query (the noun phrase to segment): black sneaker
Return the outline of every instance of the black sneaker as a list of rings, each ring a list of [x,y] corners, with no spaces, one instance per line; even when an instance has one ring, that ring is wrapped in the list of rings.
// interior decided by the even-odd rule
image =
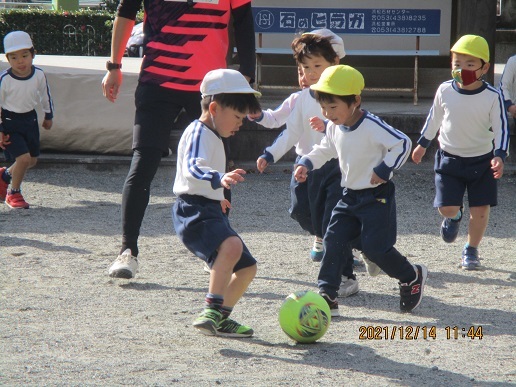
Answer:
[[[400,291],[400,308],[402,312],[409,312],[413,310],[418,307],[421,301],[423,294],[424,286],[427,278],[428,272],[426,266],[422,265],[415,265],[417,272],[417,278],[408,284],[399,283]]]
[[[482,268],[479,260],[478,249],[474,247],[470,246],[463,248],[461,265],[464,270],[481,270]]]
[[[338,317],[340,316],[338,307],[338,303],[337,298],[336,298],[332,300],[326,293],[322,292],[318,293],[324,298],[328,305],[330,309],[331,318],[332,317]]]
[[[460,219],[456,220],[449,218],[444,219],[441,225],[440,234],[443,240],[447,243],[451,243],[455,241],[459,233],[460,223],[462,219],[463,213],[463,208],[461,205],[460,210]]]

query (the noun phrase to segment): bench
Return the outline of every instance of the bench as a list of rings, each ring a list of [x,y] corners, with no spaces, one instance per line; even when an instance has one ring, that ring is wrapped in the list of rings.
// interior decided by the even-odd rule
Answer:
[[[365,56],[414,57],[413,80],[412,88],[365,88],[370,91],[381,91],[412,92],[415,106],[418,102],[419,62],[419,56],[440,56],[439,49],[421,49],[421,36],[439,36],[440,28],[440,10],[404,10],[390,9],[388,14],[383,14],[385,10],[363,9],[348,10],[344,9],[275,8],[271,7],[253,7],[253,12],[257,36],[256,57],[256,70],[255,79],[257,88],[277,88],[285,86],[264,85],[262,76],[263,64],[263,57],[267,55],[292,55],[292,51],[289,46],[279,47],[264,45],[264,37],[270,34],[289,33],[293,36],[299,32],[299,28],[304,26],[306,31],[325,27],[330,22],[332,31],[344,37],[345,45],[354,36],[401,36],[413,38],[413,48],[409,49],[346,49],[346,56]],[[384,22],[379,19],[394,19],[403,17],[411,19],[399,21],[400,28],[396,26],[397,20]],[[320,21],[320,24],[314,24],[314,18]],[[379,20],[373,23],[368,19]],[[397,10],[404,15],[399,16]],[[339,25],[339,15],[342,19]],[[390,23],[386,28],[385,23]]]

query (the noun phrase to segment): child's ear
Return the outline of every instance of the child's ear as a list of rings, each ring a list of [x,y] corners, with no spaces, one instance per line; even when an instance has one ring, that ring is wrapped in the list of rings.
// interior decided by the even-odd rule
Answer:
[[[486,62],[483,67],[482,70],[483,74],[487,74],[488,71],[490,67],[490,63],[488,62]]]
[[[356,106],[360,106],[361,102],[361,95],[355,95],[355,100]]]
[[[217,111],[219,106],[217,102],[216,101],[211,101],[208,107],[208,110],[211,115],[215,115]]]

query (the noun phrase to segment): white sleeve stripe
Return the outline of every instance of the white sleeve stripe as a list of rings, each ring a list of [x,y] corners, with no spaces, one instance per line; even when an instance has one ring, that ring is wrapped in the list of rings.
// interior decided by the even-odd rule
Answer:
[[[204,173],[196,164],[196,160],[199,154],[200,147],[201,131],[202,124],[199,122],[197,122],[193,131],[193,137],[192,144],[188,152],[188,169],[193,177],[200,180],[204,180],[211,181],[213,177],[213,172]]]
[[[408,149],[408,137],[403,133],[389,125],[382,120],[378,117],[373,114],[370,114],[365,117],[377,123],[376,124],[383,129],[393,137],[399,140],[402,140],[403,146],[403,150],[401,154],[396,158],[393,168],[398,169],[404,164],[406,160],[410,153],[410,149]]]
[[[503,95],[499,90],[488,84],[487,89],[497,94],[498,98],[497,98],[500,111],[501,131],[502,134],[501,139],[500,149],[507,152],[509,144],[509,127],[505,110]]]

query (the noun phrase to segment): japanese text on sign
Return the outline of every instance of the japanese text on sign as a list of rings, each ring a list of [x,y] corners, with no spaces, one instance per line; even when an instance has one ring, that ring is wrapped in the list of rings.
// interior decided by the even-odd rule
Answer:
[[[327,28],[336,33],[358,34],[415,35],[440,35],[440,27],[441,10],[437,9],[344,9],[280,8],[253,7],[253,12],[256,32],[293,33],[323,28]]]

